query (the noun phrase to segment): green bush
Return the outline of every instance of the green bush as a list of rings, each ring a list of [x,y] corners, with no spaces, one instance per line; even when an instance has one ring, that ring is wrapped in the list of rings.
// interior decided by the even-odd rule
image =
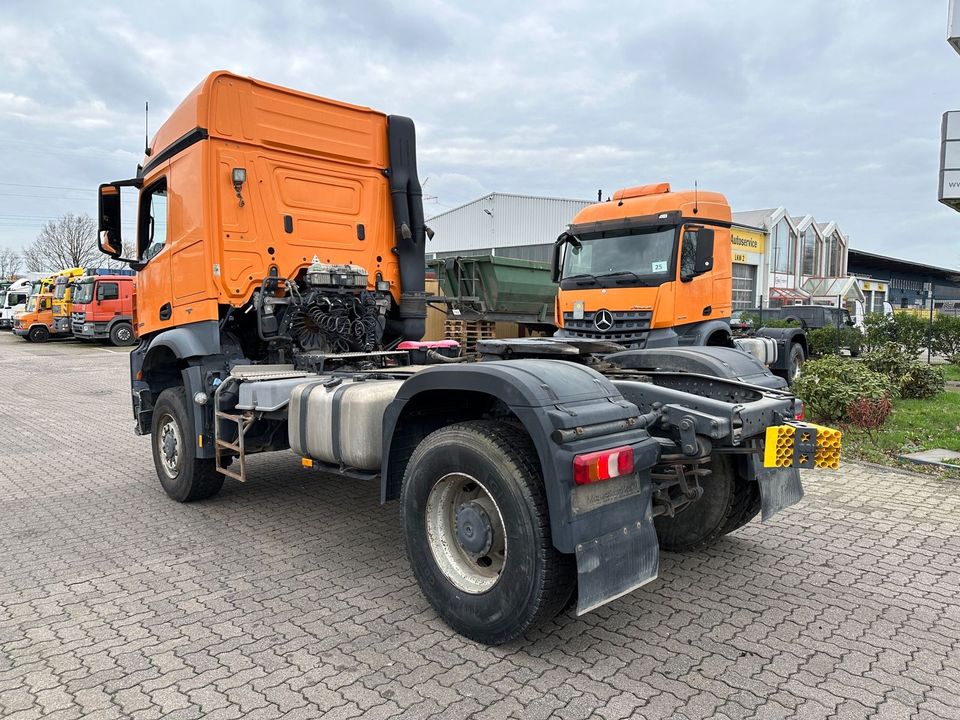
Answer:
[[[804,401],[808,415],[813,419],[826,422],[849,421],[848,408],[861,399],[879,400],[893,396],[892,385],[885,375],[870,370],[863,363],[833,355],[810,361],[804,364],[801,376],[793,382],[792,391]]]
[[[919,361],[913,356],[909,355],[906,348],[895,343],[890,343],[879,349],[865,354],[862,360],[866,367],[885,376],[893,386],[897,395],[904,398],[920,399],[934,397],[945,389],[945,377],[943,371]]]
[[[895,312],[891,315],[885,315],[878,313],[872,313],[867,315],[864,320],[865,330],[865,340],[864,345],[867,350],[876,350],[891,342],[903,345],[912,356],[916,357],[927,344],[928,320],[913,314],[902,312]]]
[[[837,354],[839,349],[847,348],[852,355],[859,355],[864,341],[864,335],[855,327],[843,326],[839,329],[833,326],[827,326],[811,330],[808,334],[812,355],[824,355]]]
[[[932,327],[931,349],[935,352],[948,356],[960,355],[960,317],[939,314],[934,320]]]
[[[862,361],[867,368],[883,375],[890,381],[895,390],[895,394],[899,397],[901,381],[911,368],[918,363],[916,359],[908,355],[904,346],[891,342],[877,349],[866,353],[862,356]]]
[[[938,367],[917,362],[908,372],[899,385],[902,398],[925,399],[934,397],[945,390],[945,376],[943,370]]]

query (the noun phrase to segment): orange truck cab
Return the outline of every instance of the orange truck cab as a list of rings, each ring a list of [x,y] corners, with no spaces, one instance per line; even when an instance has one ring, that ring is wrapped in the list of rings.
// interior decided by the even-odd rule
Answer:
[[[610,341],[629,349],[647,349],[706,346],[735,347],[748,353],[789,382],[798,376],[808,350],[806,335],[800,328],[758,328],[750,337],[734,336],[730,325],[732,294],[731,208],[721,193],[695,190],[672,191],[666,182],[618,190],[610,200],[592,205],[580,211],[555,243],[553,258],[554,281],[559,283],[556,305],[557,337]]]
[[[76,280],[74,285],[71,320],[74,338],[86,340],[108,340],[115,346],[133,345],[136,337],[133,327],[133,309],[135,286],[133,275],[108,274],[106,275],[87,275]]]
[[[31,342],[44,342],[52,336],[51,330],[53,323],[53,292],[42,292],[30,296],[27,301],[25,310],[15,315],[13,332]]]
[[[670,347],[680,345],[731,345],[730,319],[732,302],[732,271],[730,241],[731,209],[721,193],[702,191],[672,191],[668,182],[618,190],[611,200],[589,206],[575,216],[567,232],[558,237],[554,254],[554,275],[560,285],[557,298],[557,323],[560,336],[610,340],[631,348]]]

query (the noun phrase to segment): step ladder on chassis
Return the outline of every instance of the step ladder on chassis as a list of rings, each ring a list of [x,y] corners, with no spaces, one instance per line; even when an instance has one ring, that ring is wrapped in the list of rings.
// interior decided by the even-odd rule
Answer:
[[[254,381],[306,377],[310,374],[296,369],[291,365],[240,365],[233,368],[229,376],[218,385],[214,393],[214,412],[215,468],[219,473],[242,482],[246,482],[246,463],[245,436],[257,418],[255,412],[251,410],[229,412],[222,410],[221,397],[225,389],[249,380]],[[237,442],[224,441],[221,425],[223,421],[235,423],[237,430]],[[239,472],[228,469],[224,461],[234,457],[238,458]]]

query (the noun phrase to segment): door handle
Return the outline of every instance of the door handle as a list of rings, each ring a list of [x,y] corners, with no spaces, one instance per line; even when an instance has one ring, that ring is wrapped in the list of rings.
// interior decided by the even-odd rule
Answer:
[[[702,313],[703,316],[708,316],[712,314],[712,306],[707,306],[703,308]]]
[[[172,315],[172,307],[170,303],[167,303],[160,307],[159,314],[159,320],[164,321],[169,320]]]

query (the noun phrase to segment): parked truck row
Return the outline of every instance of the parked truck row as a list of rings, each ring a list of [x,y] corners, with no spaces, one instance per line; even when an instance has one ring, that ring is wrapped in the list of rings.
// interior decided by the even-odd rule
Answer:
[[[839,433],[802,422],[802,405],[757,358],[725,343],[669,344],[629,349],[612,338],[574,334],[580,310],[597,317],[629,279],[634,293],[666,287],[655,302],[665,308],[673,285],[673,315],[682,311],[675,290],[689,286],[705,293],[683,311],[691,322],[717,305],[730,273],[715,269],[714,216],[683,203],[664,216],[642,217],[643,196],[621,198],[638,216],[610,236],[599,211],[560,244],[565,337],[483,340],[471,359],[423,341],[425,313],[425,228],[413,121],[218,71],[205,78],[158,130],[133,178],[102,184],[99,191],[100,249],[136,269],[136,347],[130,354],[130,387],[135,431],[150,437],[154,467],[164,492],[181,503],[215,496],[226,479],[247,481],[251,453],[293,451],[304,468],[328,473],[327,482],[378,482],[381,501],[398,501],[407,558],[423,594],[449,626],[481,643],[505,643],[572,604],[582,615],[655,579],[660,549],[687,550],[710,545],[758,515],[766,519],[802,498],[799,467],[834,467],[839,459]],[[640,248],[656,234],[657,255],[646,259],[650,273],[606,278],[578,286],[587,248],[602,256],[605,241],[629,233]],[[122,237],[122,194],[133,192],[137,209],[134,237]],[[650,298],[621,297],[616,312],[649,315]],[[128,242],[136,257],[121,257]]]
[[[78,267],[62,270],[33,280],[25,279],[14,281],[4,293],[0,293],[0,328],[9,329],[29,342],[43,342],[53,338],[73,337],[78,339],[107,341],[116,346],[128,346],[135,342],[133,317],[134,313],[135,279],[131,269],[82,268]]]

